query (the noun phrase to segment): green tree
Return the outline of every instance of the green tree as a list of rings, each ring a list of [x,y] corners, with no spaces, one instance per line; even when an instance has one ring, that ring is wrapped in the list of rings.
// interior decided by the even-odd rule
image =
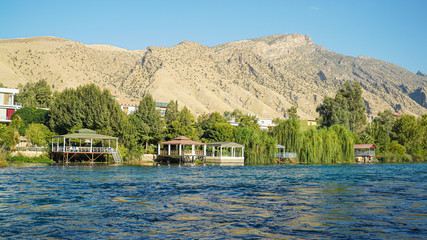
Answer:
[[[3,124],[0,124],[0,147],[5,147],[13,150],[20,140],[19,139],[20,135],[17,129],[12,125],[7,126]]]
[[[409,115],[405,114],[398,118],[397,118],[393,127],[394,136],[393,139],[406,148],[407,152],[411,154],[421,155],[421,133],[417,122],[414,115]]]
[[[219,122],[217,122],[212,126],[206,129],[205,133],[204,133],[203,137],[209,141],[214,142],[230,142],[234,141],[234,133],[236,129],[235,127],[227,123]]]
[[[238,127],[235,133],[235,138],[236,142],[243,144],[245,147],[245,164],[253,165],[266,164],[273,164],[275,159],[276,149],[277,144],[274,138],[269,135],[266,131],[262,131],[258,128],[253,128],[247,126],[243,127]]]
[[[200,135],[197,133],[196,128],[195,118],[194,117],[188,109],[189,108],[185,107],[179,112],[177,119],[167,124],[166,133],[166,135],[165,135],[167,139],[171,139],[175,138],[179,136],[185,136],[187,137],[195,140],[200,138]]]
[[[298,148],[298,143],[300,136],[300,121],[296,118],[292,118],[285,121],[280,122],[273,130],[273,137],[274,135],[278,143],[279,144],[285,146],[286,151],[291,152],[296,152]]]
[[[39,123],[48,126],[50,118],[49,111],[44,109],[38,109],[34,107],[24,107],[19,109],[13,114],[12,119],[17,118],[19,115],[26,125],[33,123]]]
[[[44,124],[30,123],[26,131],[26,137],[31,143],[36,145],[39,146],[46,146],[54,134],[49,130],[47,126],[43,125]]]
[[[395,120],[393,114],[390,110],[385,110],[384,112],[380,112],[370,125],[366,130],[366,131],[369,135],[373,137],[374,141],[374,143],[379,153],[380,152],[385,152],[389,151],[389,147],[391,140],[392,135],[393,135],[392,131]]]
[[[287,109],[286,112],[286,116],[288,119],[297,118],[298,120],[299,116],[297,114],[297,107],[293,106],[290,107],[292,108]]]
[[[316,110],[319,114],[319,122],[322,127],[328,127],[332,126],[336,124],[342,125],[354,133],[360,133],[363,127],[366,123],[366,117],[365,113],[366,109],[362,96],[362,89],[359,83],[355,82],[352,84],[346,82],[343,89],[338,90],[338,91],[334,98],[326,97],[321,105],[316,108]]]
[[[234,137],[234,132],[232,132],[232,128],[228,128],[228,126],[232,127],[222,115],[217,112],[212,113],[208,115],[209,114],[204,114],[198,117],[198,125],[202,134],[202,139],[205,139],[209,141],[220,141],[218,140],[212,140],[214,139],[218,139],[222,138],[233,139]],[[227,136],[227,131],[229,134],[231,129],[231,138],[229,137],[225,137],[226,134]],[[225,134],[224,136],[220,137],[218,136]],[[221,124],[219,125],[216,124]]]
[[[16,101],[21,102],[24,107],[34,107],[49,108],[51,104],[52,100],[52,92],[50,87],[44,79],[34,83],[30,82],[26,83],[25,85],[19,84],[18,87],[20,91],[16,96]]]
[[[50,109],[51,111],[50,128],[61,135],[67,133],[75,126],[79,126],[97,131],[97,133],[119,137],[121,143],[130,148],[136,144],[135,128],[129,122],[126,116],[121,110],[119,105],[114,99],[108,90],[101,91],[95,84],[91,84],[77,87],[77,89],[66,89],[62,92],[57,94]]]
[[[145,143],[146,147],[146,150],[148,150],[148,143],[156,143],[162,138],[162,134],[164,126],[164,122],[161,117],[160,112],[156,108],[156,103],[150,94],[146,94],[140,102],[138,110],[132,115],[131,121],[135,124],[136,128],[137,135],[140,143]]]
[[[166,110],[165,114],[165,118],[166,124],[169,124],[173,122],[173,121],[177,121],[179,116],[178,105],[177,101],[170,101],[170,102],[167,107]]]

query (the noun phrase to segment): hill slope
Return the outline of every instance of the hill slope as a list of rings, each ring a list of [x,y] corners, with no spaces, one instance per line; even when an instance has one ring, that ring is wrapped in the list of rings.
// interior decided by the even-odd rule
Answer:
[[[135,100],[140,99],[145,92],[150,92],[157,101],[169,102],[176,99],[181,105],[187,105],[192,112],[198,114],[208,112],[238,109],[264,117],[273,117],[282,116],[285,110],[293,105],[298,107],[298,114],[305,119],[317,117],[315,109],[321,102],[324,96],[332,96],[342,85],[345,81],[359,81],[364,89],[363,96],[370,112],[378,112],[388,108],[399,113],[407,113],[419,115],[427,112],[426,92],[427,86],[427,78],[410,72],[395,65],[367,57],[356,58],[335,53],[315,44],[308,35],[292,34],[288,35],[277,35],[228,43],[209,48],[193,42],[183,42],[171,48],[149,47],[145,50],[127,50],[111,46],[99,45],[85,45],[81,43],[53,37],[42,37],[23,39],[0,40],[0,82],[12,88],[21,83],[46,79],[56,91],[88,83],[93,83],[108,89],[121,98]]]

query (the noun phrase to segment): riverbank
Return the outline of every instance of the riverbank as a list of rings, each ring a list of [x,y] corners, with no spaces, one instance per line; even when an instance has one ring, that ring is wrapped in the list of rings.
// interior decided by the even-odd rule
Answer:
[[[33,158],[18,156],[8,156],[4,153],[3,152],[0,156],[0,168],[9,167],[34,167],[49,166],[54,163],[54,161],[50,159],[41,157],[37,157]]]

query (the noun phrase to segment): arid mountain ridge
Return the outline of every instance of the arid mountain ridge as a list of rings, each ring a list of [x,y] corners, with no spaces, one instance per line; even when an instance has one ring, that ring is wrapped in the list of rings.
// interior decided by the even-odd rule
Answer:
[[[106,45],[90,45],[54,37],[43,37],[0,40],[0,82],[9,87],[15,87],[20,83],[45,79],[56,90],[92,83],[110,90],[114,95],[127,100],[140,100],[145,93],[150,92],[157,101],[166,102],[177,99],[181,107],[185,105],[195,114],[230,111],[237,109],[265,118],[282,117],[286,109],[292,106],[298,107],[298,113],[302,119],[313,119],[318,116],[315,110],[325,96],[333,96],[345,81],[359,81],[363,89],[363,97],[370,113],[375,113],[388,109],[398,113],[405,113],[420,115],[427,112],[427,77],[421,72],[413,73],[393,64],[367,57],[353,57],[335,53],[315,44],[308,35],[290,34],[288,35],[277,35],[228,43],[212,47],[204,46],[198,43],[184,41],[173,47],[149,47],[145,50],[128,50]]]

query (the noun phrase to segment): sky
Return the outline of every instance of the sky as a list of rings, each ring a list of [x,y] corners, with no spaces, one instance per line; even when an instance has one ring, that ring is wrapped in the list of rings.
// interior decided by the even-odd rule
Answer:
[[[279,34],[288,34],[292,33],[309,34],[315,43],[328,49],[349,56],[367,56],[396,64],[413,72],[421,71],[427,74],[427,0],[333,0],[212,0],[182,1],[160,0],[155,1],[133,0],[49,0],[0,0],[0,39],[6,39],[45,36],[53,36],[81,42],[85,44],[105,44],[133,50],[156,46],[171,47],[183,41],[194,41],[207,46],[213,46],[228,42]]]

